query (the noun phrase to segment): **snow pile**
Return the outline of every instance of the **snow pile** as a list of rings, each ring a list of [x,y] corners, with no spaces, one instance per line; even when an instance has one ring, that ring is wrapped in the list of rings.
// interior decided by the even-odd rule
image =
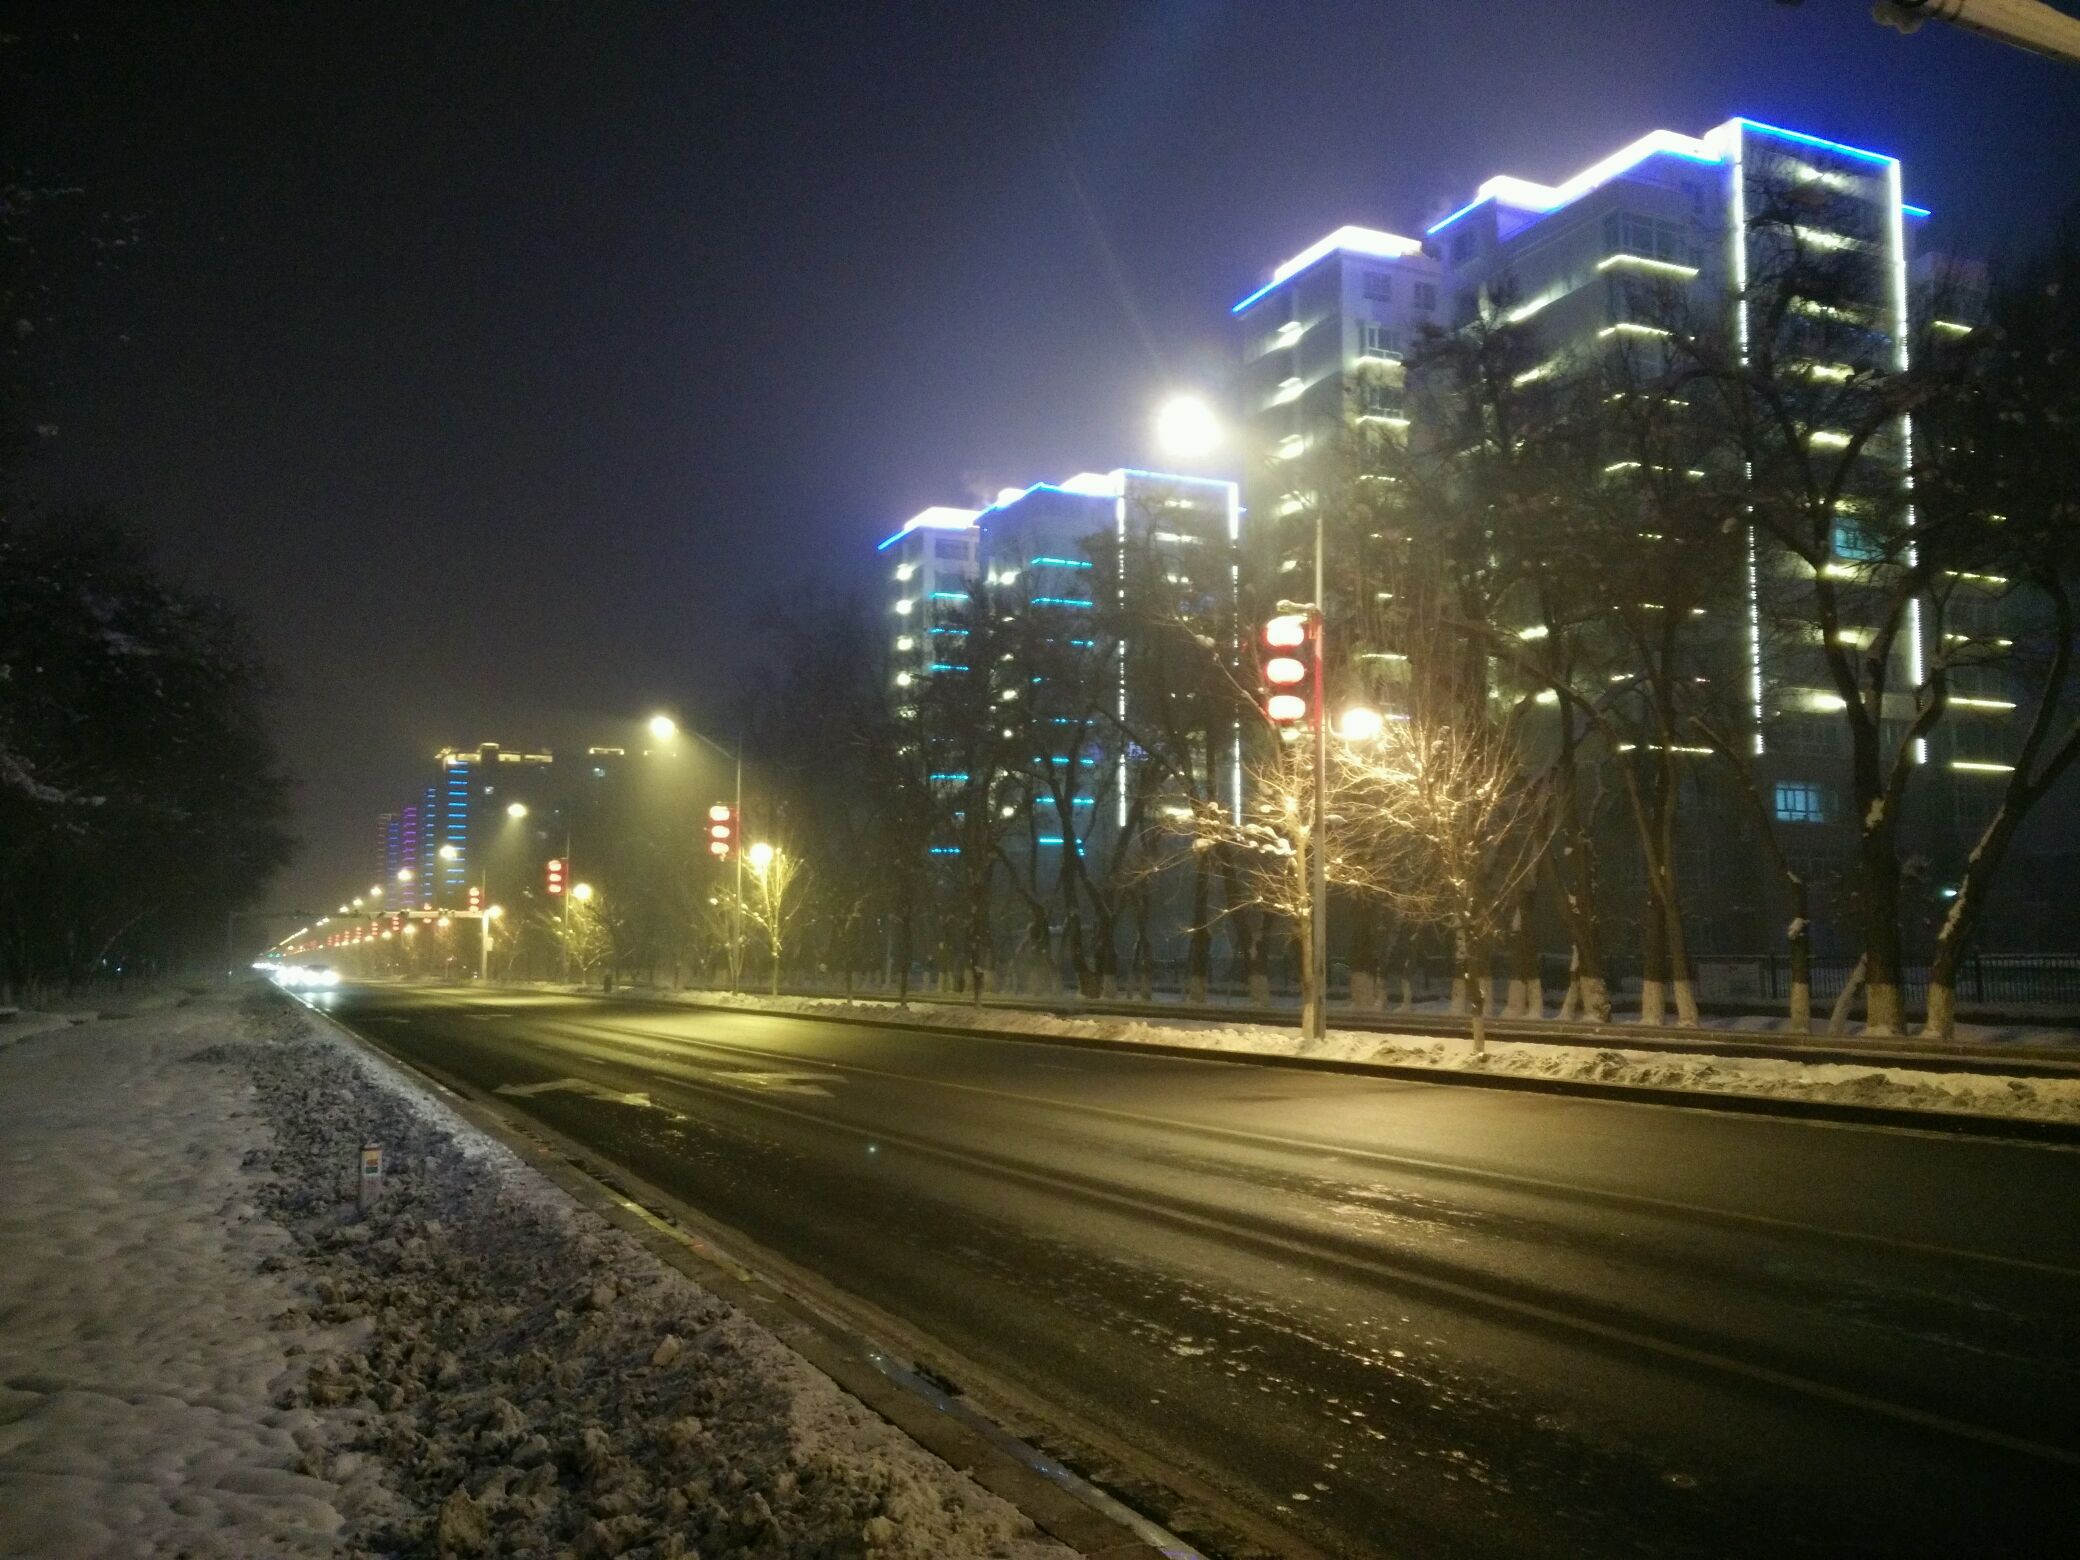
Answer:
[[[714,996],[699,1001],[760,1011],[850,1017],[917,1027],[946,1027],[1264,1055],[1297,1056],[1434,1069],[1443,1074],[1500,1074],[1667,1089],[2080,1123],[2080,1080],[1953,1072],[1899,1065],[1869,1066],[1490,1039],[1485,1054],[1475,1054],[1468,1041],[1331,1029],[1319,1042],[1304,1041],[1295,1028],[1176,1019],[1075,1018],[1008,1009],[847,1001],[841,998]]]
[[[1021,1514],[920,1449],[746,1319],[621,1236],[401,1079],[297,1013],[268,1010],[266,1038],[241,1050],[277,1139],[271,1209],[293,1232],[296,1262],[312,1279],[302,1318],[314,1327],[362,1326],[364,1341],[315,1363],[286,1399],[331,1411],[348,1426],[341,1457],[382,1463],[412,1510],[351,1535],[372,1548],[444,1555],[790,1557],[1062,1556]],[[351,1171],[363,1140],[383,1143],[393,1176],[367,1218],[352,1217]]]
[[[336,1331],[281,1332],[271,1320],[297,1303],[291,1278],[278,1271],[290,1239],[254,1207],[261,1179],[245,1150],[263,1139],[242,1075],[180,1062],[226,1025],[226,1009],[191,1009],[118,1024],[5,1026],[0,1059],[0,1133],[6,1182],[0,1210],[0,1551],[27,1556],[331,1555],[348,1510],[385,1499],[369,1480],[324,1476],[325,1427],[311,1410],[273,1402],[306,1348],[337,1345]]]
[[[8,1180],[0,1220],[0,1554],[31,1556],[384,1555],[571,1557],[846,1557],[850,1560],[1066,1556],[1023,1517],[860,1406],[749,1320],[650,1256],[425,1095],[308,1019],[267,999],[241,1014],[221,1003],[46,1032],[0,1051],[0,1135]],[[365,1139],[384,1144],[392,1172],[385,1195],[363,1218],[354,1203],[357,1150]]]

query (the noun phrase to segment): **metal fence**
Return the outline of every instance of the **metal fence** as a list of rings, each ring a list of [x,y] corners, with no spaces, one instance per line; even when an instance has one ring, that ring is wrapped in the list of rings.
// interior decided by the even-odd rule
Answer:
[[[1991,953],[1968,955],[1957,975],[1956,996],[1959,1006],[2080,1011],[2080,956],[2043,954],[2009,955]],[[1707,1000],[1774,1002],[1788,998],[1791,980],[1789,957],[1774,953],[1764,955],[1707,957],[1696,960],[1700,996]],[[1811,985],[1815,1001],[1837,997],[1857,963],[1849,957],[1817,957],[1811,960]],[[1904,999],[1911,1011],[1925,1008],[1928,977],[1927,965],[1908,965],[1903,972]]]
[[[2032,1012],[2051,1017],[2080,1015],[2080,955],[2006,955],[1970,955],[1959,972],[1956,990],[1959,1007]],[[1791,962],[1783,953],[1699,956],[1694,962],[1699,1000],[1734,1007],[1777,1008],[1789,1000]],[[1413,962],[1405,971],[1416,1003],[1442,1000],[1450,994],[1454,977],[1448,958],[1434,954]],[[1207,985],[1207,1001],[1225,1005],[1249,1005],[1252,991],[1246,974],[1231,960],[1217,960]],[[1826,1004],[1838,995],[1857,961],[1846,957],[1814,957],[1810,962],[1813,1001]],[[1188,987],[1184,962],[1159,960],[1153,972],[1152,993],[1156,1002],[1182,1002]],[[1266,984],[1268,1003],[1275,1007],[1297,1006],[1300,987],[1290,961],[1273,959]],[[1006,977],[995,987],[994,995],[1057,999],[1078,994],[1067,976],[1021,987]],[[1540,979],[1550,1005],[1569,983],[1568,957],[1549,953],[1540,957]],[[1611,992],[1623,1008],[1639,991],[1639,967],[1628,961],[1609,970]],[[1915,964],[1904,971],[1904,999],[1910,1012],[1925,1010],[1927,967]],[[958,978],[941,981],[934,970],[921,964],[912,974],[911,989],[921,993],[952,992]],[[847,985],[840,976],[789,978],[787,990],[839,992]],[[1339,963],[1331,970],[1330,1001],[1347,1001],[1350,995],[1349,970]],[[1133,1001],[1138,988],[1130,973],[1122,970],[1108,1001]],[[1498,1005],[1510,974],[1509,960],[1498,953],[1491,973]],[[1387,970],[1385,997],[1390,1006],[1400,1002],[1403,968]],[[890,989],[881,981],[855,980],[851,988],[865,994]]]

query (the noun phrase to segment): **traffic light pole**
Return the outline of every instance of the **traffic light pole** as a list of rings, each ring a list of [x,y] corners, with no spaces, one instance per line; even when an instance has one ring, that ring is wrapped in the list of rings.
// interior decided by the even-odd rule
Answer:
[[[571,834],[567,820],[566,837],[562,873],[563,880],[561,897],[563,902],[561,909],[562,928],[561,945],[561,983],[569,986],[570,944],[569,905],[574,881],[571,870]]]
[[[1313,745],[1313,775],[1310,838],[1310,969],[1312,1001],[1303,1003],[1302,1038],[1317,1041],[1324,1037],[1328,982],[1326,878],[1326,842],[1327,713],[1325,698],[1325,528],[1322,508],[1315,506],[1314,570]]]
[[[740,731],[735,751],[735,823],[737,838],[732,842],[735,847],[735,884],[732,911],[732,929],[731,992],[736,993],[740,986],[742,954],[744,832],[743,813],[743,745]]]

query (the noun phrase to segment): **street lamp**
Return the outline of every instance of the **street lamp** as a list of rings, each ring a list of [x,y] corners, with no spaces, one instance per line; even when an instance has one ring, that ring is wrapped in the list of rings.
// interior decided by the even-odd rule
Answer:
[[[669,714],[659,713],[649,718],[647,728],[652,738],[661,743],[671,741],[678,733],[678,724]]]
[[[581,903],[589,902],[593,895],[593,889],[589,883],[580,882],[572,885],[570,892],[570,897]]]
[[[401,884],[408,884],[415,878],[412,868],[405,867],[399,869],[396,875],[396,881]]]
[[[1364,707],[1355,707],[1345,711],[1340,719],[1338,728],[1339,734],[1346,742],[1370,742],[1378,739],[1384,731],[1385,719],[1380,712]]]
[[[459,859],[461,853],[459,848],[453,843],[443,843],[436,852],[438,858],[443,861],[451,862]]]
[[[519,801],[515,801],[507,805],[505,810],[506,816],[510,819],[518,820],[528,816],[528,809],[524,803]]]
[[[776,850],[770,843],[758,842],[750,846],[747,852],[747,861],[754,871],[763,874],[771,864]]]
[[[1165,455],[1188,460],[1198,459],[1208,454],[1221,442],[1221,431],[1218,419],[1205,401],[1196,395],[1178,394],[1165,401],[1156,414],[1155,429],[1158,446]]]

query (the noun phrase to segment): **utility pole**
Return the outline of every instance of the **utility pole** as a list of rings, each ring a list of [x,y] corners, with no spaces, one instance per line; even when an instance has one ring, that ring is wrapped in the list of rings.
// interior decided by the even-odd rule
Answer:
[[[732,912],[732,931],[733,951],[731,963],[731,992],[736,993],[740,986],[742,955],[743,886],[744,844],[745,834],[743,810],[743,740],[741,730],[737,738],[735,754],[735,814],[737,837],[735,841],[735,884]]]
[[[1313,663],[1313,776],[1310,833],[1310,980],[1313,1002],[1303,1005],[1302,1038],[1317,1041],[1324,1037],[1328,979],[1326,892],[1326,842],[1327,714],[1325,702],[1325,519],[1319,503],[1315,512],[1313,617],[1315,640]]]
[[[569,985],[570,951],[570,902],[576,881],[571,862],[571,832],[567,816],[566,821],[566,838],[563,859],[563,885],[561,913],[562,930],[561,941],[561,984]]]

